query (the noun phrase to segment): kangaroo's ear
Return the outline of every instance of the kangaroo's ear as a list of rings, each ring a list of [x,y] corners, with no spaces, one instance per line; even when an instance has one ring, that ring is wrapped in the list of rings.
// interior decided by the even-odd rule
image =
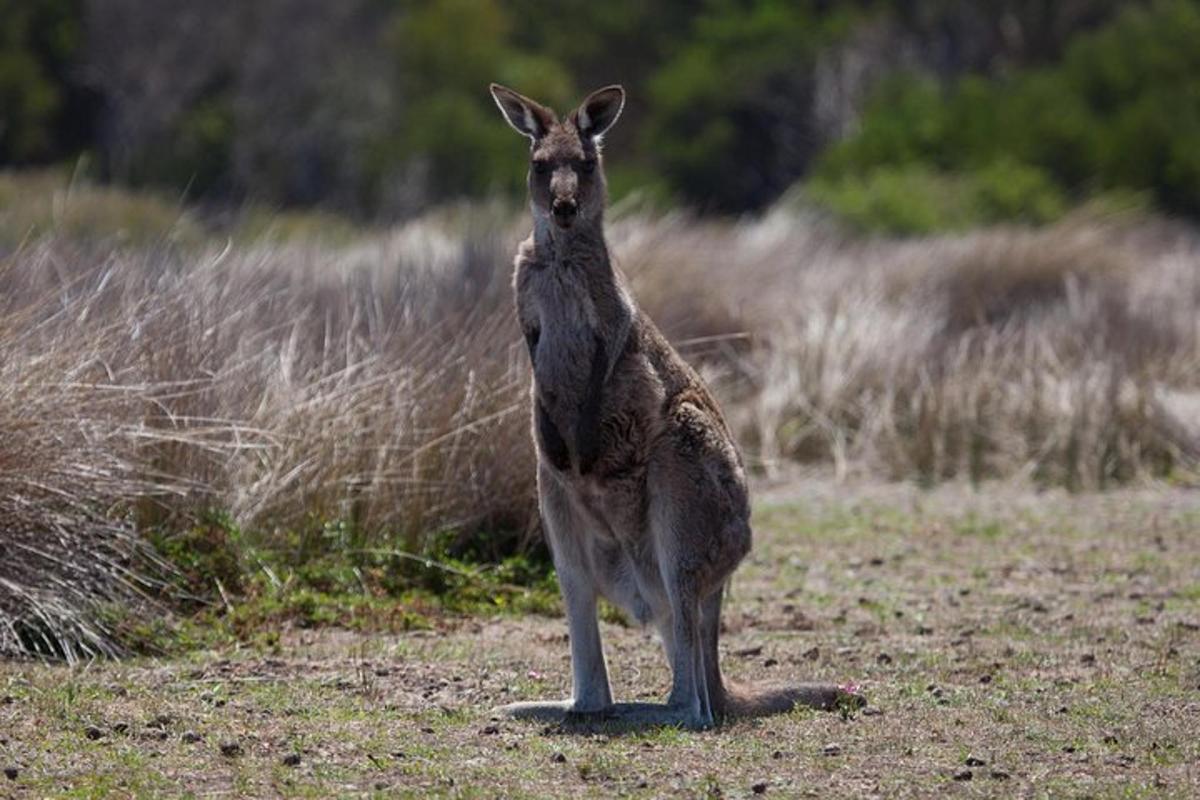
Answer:
[[[592,138],[599,138],[616,122],[621,113],[625,100],[625,91],[620,85],[612,85],[593,92],[585,99],[575,113],[576,123],[581,135]]]
[[[510,125],[520,133],[536,141],[545,135],[557,119],[551,110],[520,94],[496,83],[491,83],[490,88],[493,99]]]

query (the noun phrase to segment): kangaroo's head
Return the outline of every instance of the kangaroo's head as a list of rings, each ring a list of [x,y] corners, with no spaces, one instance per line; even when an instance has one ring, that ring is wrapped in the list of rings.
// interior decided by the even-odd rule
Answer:
[[[547,223],[553,231],[566,232],[579,225],[597,225],[602,218],[606,195],[604,178],[599,149],[601,137],[617,120],[623,107],[625,96],[622,86],[609,86],[593,92],[561,123],[552,110],[503,86],[491,84],[491,93],[509,125],[531,140],[531,162],[527,180],[535,222]]]

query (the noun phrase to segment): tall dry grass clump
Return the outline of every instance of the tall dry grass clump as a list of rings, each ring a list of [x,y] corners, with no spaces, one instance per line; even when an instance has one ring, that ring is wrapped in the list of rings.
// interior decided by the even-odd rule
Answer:
[[[1042,230],[1001,229],[917,240],[845,240],[819,223],[782,211],[757,222],[726,229],[698,226],[675,235],[661,229],[643,238],[650,245],[637,250],[634,273],[679,270],[682,296],[701,286],[721,297],[753,334],[751,346],[725,360],[721,373],[739,431],[767,468],[786,460],[832,462],[841,473],[854,469],[897,479],[940,480],[1027,477],[1042,483],[1087,489],[1153,476],[1194,477],[1200,427],[1200,244],[1192,230],[1163,223],[1076,219]]]
[[[139,593],[146,548],[135,532],[180,532],[209,511],[228,515],[249,537],[241,546],[296,551],[296,558],[316,556],[335,544],[342,549],[386,548],[418,553],[438,535],[490,529],[524,540],[535,531],[532,454],[527,442],[527,368],[512,317],[498,221],[476,221],[452,234],[436,225],[416,225],[333,250],[317,244],[111,251],[52,238],[8,256],[0,270],[0,548],[0,651],[34,651],[71,657],[117,650],[102,622],[106,604],[127,602]],[[335,521],[346,541],[330,543],[326,523]],[[511,551],[518,545],[497,537],[493,546]],[[30,636],[57,637],[43,647]]]
[[[138,245],[55,233],[9,238],[23,243],[0,256],[0,650],[71,658],[120,652],[108,610],[150,603],[163,568],[145,543],[148,533],[161,545],[216,512],[240,534],[214,542],[245,572],[264,549],[300,565],[310,558],[368,552],[423,554],[457,539],[494,558],[518,549],[536,534],[533,455],[528,430],[528,365],[511,310],[510,264],[520,229],[504,211],[469,208],[332,244],[315,237]],[[791,460],[899,479],[1024,478],[1082,489],[1153,476],[1194,477],[1200,387],[1200,245],[1192,232],[1167,225],[1077,221],[1038,231],[1005,230],[905,241],[854,240],[820,221],[782,209],[756,221],[713,223],[676,216],[617,218],[611,230],[614,253],[650,314],[713,381],[754,464],[768,471]]]
[[[120,652],[102,621],[106,605],[147,606],[158,564],[122,509],[152,487],[143,482],[136,467],[136,445],[122,428],[122,421],[134,417],[137,401],[118,387],[102,388],[104,367],[99,355],[81,340],[62,350],[28,355],[20,351],[30,338],[20,316],[0,315],[0,539],[0,655],[27,652],[71,660]]]

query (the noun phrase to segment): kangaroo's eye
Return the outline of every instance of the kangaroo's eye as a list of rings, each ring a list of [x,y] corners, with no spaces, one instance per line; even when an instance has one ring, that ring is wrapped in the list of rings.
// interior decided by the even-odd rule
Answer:
[[[534,173],[540,175],[544,175],[550,173],[550,164],[545,161],[538,160],[532,162]]]
[[[595,172],[597,162],[594,160],[586,160],[582,162],[582,172],[586,174],[591,174]]]

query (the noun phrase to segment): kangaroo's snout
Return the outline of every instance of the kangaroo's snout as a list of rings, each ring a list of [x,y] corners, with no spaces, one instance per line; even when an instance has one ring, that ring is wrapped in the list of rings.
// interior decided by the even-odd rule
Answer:
[[[573,168],[567,165],[562,165],[555,169],[550,184],[552,198],[551,209],[555,222],[562,228],[569,227],[577,215],[578,211],[578,200],[577,196],[580,185],[579,177]]]

